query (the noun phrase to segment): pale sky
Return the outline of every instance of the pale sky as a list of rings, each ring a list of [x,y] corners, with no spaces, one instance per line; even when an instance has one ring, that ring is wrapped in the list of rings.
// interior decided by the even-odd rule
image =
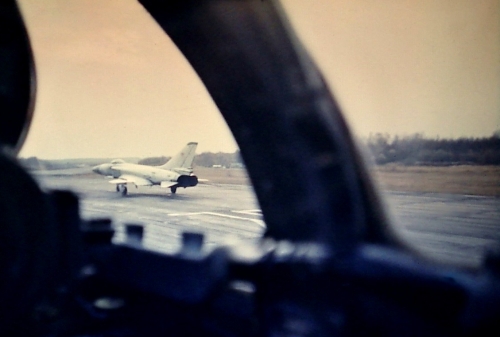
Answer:
[[[61,158],[153,156],[173,155],[188,141],[199,141],[198,153],[209,151],[233,152],[237,147],[227,127],[200,81],[169,39],[135,0],[21,0],[21,5],[33,44],[38,81],[34,120],[20,155],[46,159]],[[500,0],[282,0],[283,4],[300,38],[323,72],[355,133],[362,136],[377,132],[403,135],[418,132],[430,137],[489,136],[500,127]]]

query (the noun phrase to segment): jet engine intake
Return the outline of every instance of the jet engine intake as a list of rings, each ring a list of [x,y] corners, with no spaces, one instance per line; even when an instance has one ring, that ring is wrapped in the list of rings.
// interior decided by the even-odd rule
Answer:
[[[192,187],[197,185],[198,181],[198,180],[197,176],[191,175],[180,175],[177,181],[178,183],[178,187]]]

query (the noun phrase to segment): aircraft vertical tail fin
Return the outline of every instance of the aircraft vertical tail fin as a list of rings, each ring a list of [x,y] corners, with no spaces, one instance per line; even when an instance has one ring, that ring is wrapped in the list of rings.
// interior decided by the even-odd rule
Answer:
[[[165,164],[159,167],[161,168],[170,170],[182,168],[187,169],[191,169],[198,143],[194,142],[189,142],[178,154],[173,157]]]

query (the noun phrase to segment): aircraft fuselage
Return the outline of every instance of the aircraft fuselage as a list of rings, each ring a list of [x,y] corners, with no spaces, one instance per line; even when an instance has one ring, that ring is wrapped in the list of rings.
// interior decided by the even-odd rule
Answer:
[[[143,178],[148,180],[155,185],[160,184],[164,181],[176,181],[181,175],[173,171],[137,164],[124,163],[126,164],[113,165],[111,168],[112,171],[117,171],[119,174],[119,176],[129,174]]]
[[[158,167],[137,164],[125,163],[121,163],[117,164],[102,164],[93,168],[93,172],[106,176],[111,176],[114,178],[118,178],[125,175],[130,175],[148,180],[151,185],[160,185],[166,182],[177,182],[179,187],[186,187],[195,186],[197,183],[197,177],[190,174],[184,170],[180,173],[170,170],[162,169]]]
[[[146,186],[159,185],[163,188],[170,188],[171,192],[175,194],[177,187],[189,187],[196,186],[198,182],[198,178],[193,174],[192,165],[194,159],[197,142],[189,142],[181,151],[166,163],[160,166],[152,166],[137,164],[127,163],[120,159],[116,159],[109,163],[99,165],[92,168],[93,172],[106,176],[115,178],[108,182],[116,185],[116,190],[121,191],[124,196],[127,192],[126,184],[133,184],[136,186]]]

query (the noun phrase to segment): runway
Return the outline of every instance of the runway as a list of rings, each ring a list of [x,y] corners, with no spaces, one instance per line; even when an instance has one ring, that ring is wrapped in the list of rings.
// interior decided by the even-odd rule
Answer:
[[[81,217],[85,219],[111,218],[116,229],[115,241],[123,241],[123,224],[141,224],[145,226],[144,247],[165,252],[174,252],[179,249],[182,232],[187,231],[205,234],[204,248],[209,250],[218,245],[233,245],[251,240],[258,240],[263,234],[265,227],[259,207],[251,187],[246,185],[210,184],[200,184],[194,188],[180,189],[174,195],[167,189],[161,189],[157,186],[151,187],[129,188],[129,193],[125,198],[114,191],[114,186],[101,177],[62,175],[35,175],[45,189],[70,189],[80,196]],[[500,243],[500,198],[428,193],[407,193],[383,192],[383,196],[396,231],[412,245],[427,255],[445,262],[464,264],[470,266],[478,266],[481,262],[484,250]]]
[[[208,249],[224,244],[237,244],[237,242],[259,239],[263,234],[265,227],[260,210],[251,187],[244,185],[214,185],[200,184],[194,188],[178,189],[176,194],[171,194],[169,189],[162,189],[158,186],[137,188],[128,186],[129,193],[125,197],[114,191],[114,185],[109,184],[104,177],[86,178],[67,176],[38,176],[43,186],[50,189],[68,189],[77,193],[80,197],[81,217],[85,219],[108,218],[112,219],[117,232],[115,240],[119,241],[123,239],[123,224],[141,224],[145,226],[144,246],[151,249],[167,252],[174,252],[179,249],[180,239],[183,231],[205,233],[204,247]]]

